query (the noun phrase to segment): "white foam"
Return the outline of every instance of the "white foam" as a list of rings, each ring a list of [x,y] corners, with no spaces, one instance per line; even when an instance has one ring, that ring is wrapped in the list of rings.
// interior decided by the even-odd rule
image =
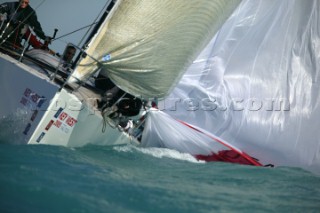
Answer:
[[[155,148],[151,147],[147,148],[136,147],[131,145],[127,145],[127,146],[114,147],[115,150],[121,152],[130,152],[137,151],[147,155],[150,155],[157,158],[169,158],[174,159],[191,162],[194,163],[204,163],[204,161],[199,161],[192,156],[191,154],[178,152],[178,151],[165,148]]]

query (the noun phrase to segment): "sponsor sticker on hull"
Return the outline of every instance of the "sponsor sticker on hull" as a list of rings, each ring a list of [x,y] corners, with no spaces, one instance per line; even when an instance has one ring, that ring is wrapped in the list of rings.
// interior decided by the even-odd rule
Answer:
[[[43,138],[45,135],[45,134],[46,133],[42,132],[36,141],[38,143],[40,143]]]
[[[28,123],[24,131],[23,132],[24,135],[27,135],[31,127],[31,125],[32,124]]]
[[[56,127],[57,128],[61,131],[67,134],[69,134],[70,133],[77,122],[77,120],[64,111],[64,109],[63,108],[59,108],[57,112],[55,113],[53,117],[49,122],[45,128],[45,131],[49,131],[52,126]]]
[[[55,113],[54,118],[58,118],[61,113],[63,110],[63,108],[59,108],[57,112]]]
[[[50,129],[54,122],[55,121],[51,120],[50,121],[47,125],[45,129],[47,131]]]
[[[45,103],[46,99],[44,96],[40,96],[40,95],[33,91],[29,88],[26,88],[20,101],[21,104],[27,107],[31,107],[29,108],[33,109],[37,108],[40,109],[44,103]]]

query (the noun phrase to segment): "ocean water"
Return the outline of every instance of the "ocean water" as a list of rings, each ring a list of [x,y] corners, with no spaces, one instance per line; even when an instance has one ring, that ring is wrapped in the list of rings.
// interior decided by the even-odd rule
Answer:
[[[196,161],[192,156],[165,149],[153,148],[139,148],[131,146],[89,146],[77,148],[37,145],[18,145],[7,139],[0,138],[0,213],[11,212],[91,212],[95,213],[102,212],[151,212],[175,213],[180,212],[204,213],[213,212],[320,212],[320,177],[316,175],[298,168],[288,168],[284,167],[272,168],[262,168],[224,163],[205,163]]]

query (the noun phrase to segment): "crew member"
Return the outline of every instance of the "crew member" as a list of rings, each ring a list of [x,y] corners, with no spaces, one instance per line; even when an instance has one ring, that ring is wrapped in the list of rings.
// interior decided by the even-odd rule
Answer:
[[[36,48],[42,48],[43,44],[32,35],[30,30],[27,26],[31,27],[35,33],[39,38],[43,40],[47,43],[50,43],[51,38],[45,35],[39,22],[35,11],[29,4],[31,0],[21,0],[17,2],[7,2],[0,5],[0,14],[6,14],[6,19],[2,25],[2,28],[0,32],[0,45],[5,41],[11,45],[16,48],[21,46],[22,39],[27,40],[30,35],[29,41],[32,46]]]

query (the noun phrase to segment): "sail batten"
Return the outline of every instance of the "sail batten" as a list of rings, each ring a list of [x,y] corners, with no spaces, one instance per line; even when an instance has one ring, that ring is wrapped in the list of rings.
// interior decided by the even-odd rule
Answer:
[[[90,44],[87,53],[98,60],[99,64],[88,57],[82,60],[79,65],[74,74],[77,78],[83,79],[98,68],[102,67],[102,73],[110,77],[113,82],[125,91],[133,95],[147,98],[154,97],[162,97],[166,96],[187,68],[237,6],[241,0],[233,0],[229,1],[219,0],[197,0],[190,2],[183,0],[178,0],[174,1],[168,0],[121,0],[116,3],[115,8],[102,25],[100,31]]]

